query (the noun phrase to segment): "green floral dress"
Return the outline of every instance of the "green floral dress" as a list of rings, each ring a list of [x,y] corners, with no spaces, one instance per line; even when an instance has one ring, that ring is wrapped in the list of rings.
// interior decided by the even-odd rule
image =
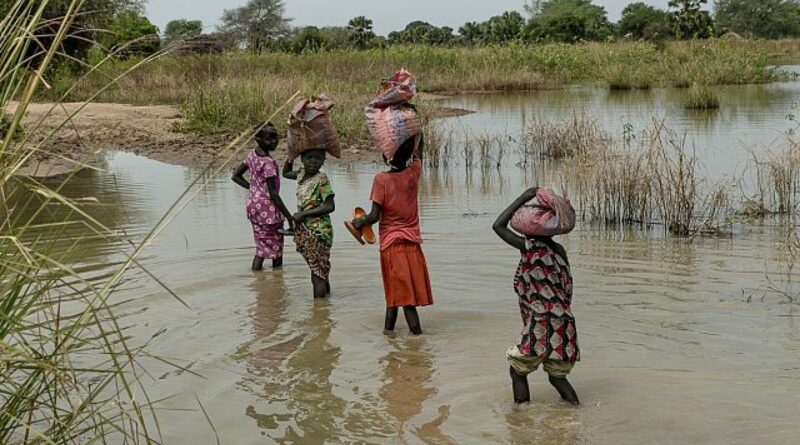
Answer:
[[[335,196],[329,179],[323,172],[319,172],[312,177],[300,182],[297,187],[297,196],[298,210],[302,212],[319,207],[330,197]],[[308,218],[304,220],[302,224],[308,231],[308,232],[330,248],[333,243],[333,228],[330,215],[326,215],[321,217]]]

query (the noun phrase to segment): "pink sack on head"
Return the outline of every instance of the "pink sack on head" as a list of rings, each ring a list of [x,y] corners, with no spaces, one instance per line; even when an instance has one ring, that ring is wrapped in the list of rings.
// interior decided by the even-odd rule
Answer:
[[[399,106],[391,106],[383,108],[366,107],[365,111],[368,128],[378,148],[388,160],[392,159],[399,148],[407,139],[420,133],[420,125],[416,110],[413,106],[406,104]]]
[[[550,236],[567,234],[574,229],[576,222],[576,213],[569,200],[555,193],[551,188],[539,188],[535,198],[518,209],[511,219],[511,227],[518,232],[527,236]]]
[[[383,80],[376,96],[365,109],[367,124],[369,130],[376,144],[387,160],[392,160],[397,150],[407,139],[420,133],[420,124],[415,106],[408,103],[417,93],[414,75],[402,68],[389,78]]]
[[[415,78],[411,73],[404,69],[400,69],[387,79],[383,79],[376,95],[369,105],[371,107],[383,108],[392,105],[398,105],[406,103],[413,99],[417,91]]]

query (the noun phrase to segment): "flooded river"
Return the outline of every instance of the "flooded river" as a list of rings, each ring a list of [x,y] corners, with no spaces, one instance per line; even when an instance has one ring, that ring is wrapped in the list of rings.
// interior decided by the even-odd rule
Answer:
[[[337,194],[331,299],[313,302],[307,268],[289,240],[284,270],[250,273],[251,233],[244,212],[246,194],[224,174],[216,178],[147,251],[142,261],[191,306],[182,306],[139,271],[132,271],[115,298],[130,301],[121,308],[130,335],[143,342],[155,334],[148,351],[187,369],[178,370],[154,359],[143,359],[150,399],[159,399],[159,419],[166,443],[214,444],[214,432],[196,402],[200,399],[224,444],[337,444],[341,443],[414,444],[797,444],[800,437],[798,397],[800,382],[800,309],[768,294],[762,303],[765,272],[780,280],[781,262],[775,247],[783,231],[773,224],[738,226],[733,239],[699,238],[692,243],[663,236],[660,230],[611,230],[584,224],[562,240],[571,258],[576,284],[573,310],[577,318],[582,357],[571,378],[583,404],[576,410],[561,402],[540,371],[532,376],[534,404],[514,407],[504,350],[518,340],[521,323],[511,281],[519,257],[490,231],[493,218],[525,187],[537,184],[537,178],[513,165],[485,172],[456,167],[425,171],[420,196],[424,246],[431,271],[436,306],[420,310],[425,336],[412,338],[401,320],[395,336],[382,335],[384,304],[376,246],[359,246],[341,226],[353,205],[366,205],[375,165],[326,166]],[[93,210],[99,219],[139,240],[199,172],[194,169],[163,164],[130,154],[116,153],[108,158],[107,173],[83,172],[66,191],[71,197],[97,197],[104,205]],[[797,85],[775,86],[769,104],[779,103],[767,117],[742,104],[703,124],[717,151],[763,127],[764,142],[785,127],[790,94],[783,90]],[[530,100],[479,96],[451,100],[465,107],[482,110],[460,121],[475,126],[485,117],[512,123]],[[86,261],[109,265],[120,259],[116,246],[89,243],[85,247]],[[597,116],[620,124],[614,107],[626,108],[631,118],[650,112],[607,98],[608,111]],[[656,91],[641,107],[665,102],[666,93]],[[285,197],[293,207],[293,184],[285,184]],[[546,99],[540,101],[570,111],[559,99]],[[593,100],[582,101],[591,110]]]

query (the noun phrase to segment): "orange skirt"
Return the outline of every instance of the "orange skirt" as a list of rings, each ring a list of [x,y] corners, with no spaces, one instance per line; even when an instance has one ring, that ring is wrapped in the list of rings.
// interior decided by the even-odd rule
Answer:
[[[380,253],[380,260],[387,307],[420,306],[433,305],[433,300],[429,275],[424,255],[419,244],[403,241],[396,241]]]

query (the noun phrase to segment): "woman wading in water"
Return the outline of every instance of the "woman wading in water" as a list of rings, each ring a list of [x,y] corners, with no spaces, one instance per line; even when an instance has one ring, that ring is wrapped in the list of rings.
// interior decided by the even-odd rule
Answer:
[[[573,282],[566,250],[550,236],[521,236],[507,227],[519,209],[535,199],[554,196],[539,194],[538,188],[531,188],[525,192],[500,214],[492,227],[501,239],[521,253],[521,259],[515,275],[514,288],[518,296],[523,328],[520,343],[507,350],[514,400],[518,404],[530,402],[530,392],[527,375],[533,372],[541,365],[549,377],[549,382],[556,388],[562,399],[574,405],[579,405],[579,399],[567,376],[580,358],[575,319],[571,310]],[[537,203],[538,211],[553,211],[553,208],[542,208],[543,203]]]
[[[380,261],[386,301],[385,333],[394,331],[399,309],[402,307],[410,331],[415,335],[423,334],[416,307],[433,305],[433,298],[426,261],[421,247],[422,241],[420,229],[418,203],[418,190],[422,167],[422,152],[424,144],[421,134],[407,139],[388,163],[390,170],[375,176],[371,193],[372,209],[368,215],[353,221],[353,225],[357,230],[368,224],[379,223],[380,249]]]
[[[331,268],[330,253],[333,242],[333,229],[330,214],[335,211],[334,193],[329,179],[326,174],[320,171],[326,159],[326,151],[319,149],[314,149],[303,152],[300,157],[304,168],[300,171],[293,171],[293,162],[287,162],[284,167],[283,176],[288,179],[298,180],[296,195],[298,210],[292,217],[295,224],[294,237],[298,252],[302,255],[311,270],[311,277],[314,298],[325,298],[330,292],[329,274]]]
[[[257,127],[255,138],[257,146],[235,170],[232,177],[233,182],[250,191],[246,206],[247,217],[251,223],[254,236],[256,251],[252,264],[252,270],[258,271],[263,269],[263,264],[266,259],[272,260],[272,268],[280,268],[283,263],[284,237],[281,232],[286,218],[289,222],[290,231],[294,224],[289,211],[280,196],[280,187],[279,164],[270,154],[278,147],[279,137],[278,132],[271,123],[263,123]],[[245,180],[244,175],[250,171],[250,181]]]

